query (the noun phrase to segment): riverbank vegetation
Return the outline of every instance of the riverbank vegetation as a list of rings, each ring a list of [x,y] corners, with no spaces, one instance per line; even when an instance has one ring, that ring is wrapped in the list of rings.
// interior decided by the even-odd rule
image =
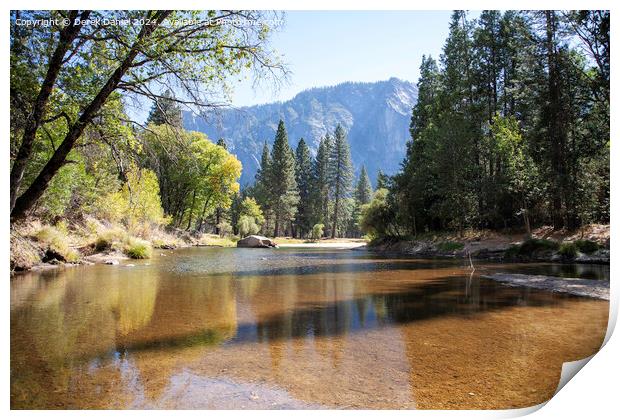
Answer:
[[[534,228],[547,225],[559,230],[573,231],[591,223],[609,223],[609,146],[609,12],[599,11],[562,12],[554,11],[517,12],[484,11],[477,20],[469,20],[464,11],[455,11],[439,63],[431,57],[424,57],[420,69],[418,102],[413,109],[410,129],[411,137],[401,171],[389,179],[386,188],[377,189],[370,204],[362,208],[361,227],[373,239],[385,240],[414,239],[430,232],[463,232],[468,229],[484,229],[522,231],[529,237]],[[571,255],[572,250],[565,246],[563,252]]]

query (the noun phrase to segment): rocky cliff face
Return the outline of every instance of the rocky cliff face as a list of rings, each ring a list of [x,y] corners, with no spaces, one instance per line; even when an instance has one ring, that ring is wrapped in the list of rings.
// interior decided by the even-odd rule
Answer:
[[[264,141],[273,142],[279,119],[283,119],[286,125],[291,145],[294,149],[300,138],[304,138],[315,154],[320,138],[340,124],[346,129],[351,147],[351,155],[356,172],[365,164],[374,185],[377,171],[380,169],[389,174],[396,173],[405,154],[405,146],[408,139],[411,110],[417,99],[417,89],[412,83],[392,78],[386,81],[371,83],[357,83],[349,82],[330,87],[314,88],[300,93],[289,101],[226,110],[207,119],[191,114],[185,114],[184,123],[186,129],[204,132],[214,141],[222,137],[226,140],[229,150],[239,158],[243,165],[242,185],[251,184],[259,164]]]

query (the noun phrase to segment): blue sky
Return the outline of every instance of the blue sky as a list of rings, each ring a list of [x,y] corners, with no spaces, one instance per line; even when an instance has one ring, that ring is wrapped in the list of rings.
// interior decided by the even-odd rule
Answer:
[[[250,77],[241,83],[234,84],[233,106],[242,106],[290,99],[297,93],[308,88],[332,85],[347,81],[362,81],[367,82],[388,79],[393,76],[416,83],[422,54],[430,54],[438,58],[447,35],[451,11],[292,11],[286,13],[284,27],[273,35],[271,44],[274,49],[282,54],[291,71],[290,83],[276,91],[268,85],[253,89]],[[478,17],[479,12],[470,12],[470,18]]]
[[[231,106],[238,107],[287,100],[304,90],[314,87],[329,86],[348,81],[361,82],[372,82],[396,77],[416,83],[419,75],[419,68],[423,54],[429,54],[438,59],[448,33],[451,10],[439,11],[290,11],[285,13],[285,23],[279,31],[272,34],[270,47],[282,56],[291,73],[288,83],[275,90],[273,84],[263,83],[255,87],[251,73],[244,73],[245,79],[238,83],[238,77],[231,78],[230,85],[233,89]],[[146,121],[151,104],[138,101],[138,106],[128,105],[127,111],[133,120]],[[472,11],[468,14],[470,19],[478,18],[480,12]]]

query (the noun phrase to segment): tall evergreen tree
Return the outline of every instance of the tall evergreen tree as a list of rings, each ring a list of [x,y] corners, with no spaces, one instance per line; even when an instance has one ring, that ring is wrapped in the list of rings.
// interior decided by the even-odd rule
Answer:
[[[334,134],[334,143],[330,154],[329,177],[330,184],[333,194],[334,206],[331,237],[336,238],[338,226],[341,221],[339,218],[343,216],[344,212],[343,208],[345,201],[349,196],[352,187],[353,171],[350,156],[349,146],[345,132],[341,125],[337,125]]]
[[[317,215],[317,222],[324,224],[324,233],[327,237],[330,227],[329,228],[330,217],[329,206],[331,194],[329,179],[330,153],[331,155],[332,141],[328,133],[320,142],[318,148],[316,157],[313,163],[313,189],[312,187],[314,213]]]
[[[274,236],[277,237],[289,223],[291,223],[296,213],[299,200],[299,194],[295,177],[295,162],[294,155],[288,143],[288,138],[284,122],[280,120],[278,126],[271,155],[271,162],[269,172],[269,188],[271,201],[271,205],[274,215]]]
[[[389,185],[389,177],[381,170],[379,170],[377,174],[376,189],[387,189]]]
[[[146,122],[158,125],[165,124],[171,125],[177,127],[182,127],[182,112],[172,92],[168,89],[166,89],[161,96],[155,99]]]
[[[359,219],[361,212],[361,206],[368,204],[372,200],[373,192],[372,187],[364,165],[362,168],[354,190],[353,205],[352,211],[347,229],[349,237],[359,237],[361,234],[361,230],[359,226]]]
[[[367,204],[371,201],[373,192],[372,187],[364,165],[362,166],[359,177],[358,182],[356,186],[355,193],[355,198],[357,202],[361,205]]]
[[[271,197],[270,193],[271,189],[270,184],[271,186],[271,155],[270,148],[265,140],[263,147],[260,165],[255,175],[255,184],[252,192],[255,199],[260,206],[265,216],[265,222],[263,226],[263,232],[266,233],[268,228],[272,226]]]
[[[300,199],[297,211],[296,222],[297,234],[300,238],[306,236],[312,228],[314,219],[312,201],[313,173],[312,162],[309,148],[303,138],[301,138],[296,149],[295,173]]]

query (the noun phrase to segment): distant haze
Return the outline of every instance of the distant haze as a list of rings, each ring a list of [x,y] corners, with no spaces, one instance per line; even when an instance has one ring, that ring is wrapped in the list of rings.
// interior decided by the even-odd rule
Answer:
[[[272,146],[278,122],[281,118],[285,122],[291,146],[295,149],[301,137],[305,139],[314,154],[322,137],[328,132],[333,132],[337,124],[341,124],[347,132],[356,175],[364,164],[374,185],[379,168],[389,174],[395,173],[405,155],[406,143],[410,137],[409,126],[412,108],[417,99],[417,90],[414,84],[395,78],[385,81],[366,83],[347,82],[330,87],[314,88],[301,92],[289,101],[226,110],[206,118],[189,113],[184,114],[185,129],[204,132],[213,141],[224,138],[230,151],[238,156],[243,165],[241,185],[250,185],[259,166],[262,149],[265,141]]]

